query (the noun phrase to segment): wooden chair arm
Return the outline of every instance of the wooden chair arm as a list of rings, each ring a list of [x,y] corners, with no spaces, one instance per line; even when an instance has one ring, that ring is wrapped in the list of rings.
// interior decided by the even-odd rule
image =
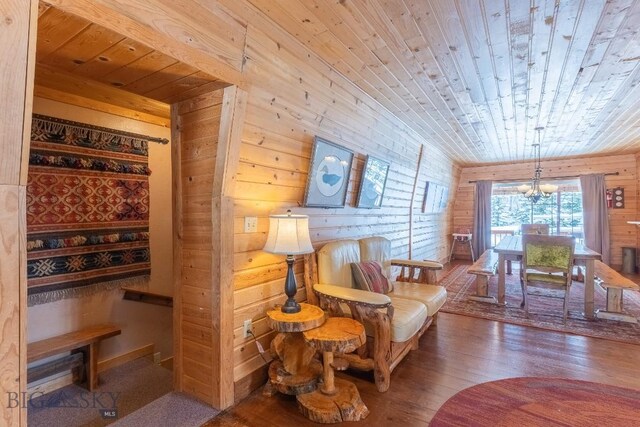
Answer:
[[[316,293],[319,297],[330,298],[346,304],[352,303],[377,309],[391,307],[391,299],[386,295],[368,291],[331,285],[316,284],[313,288]]]
[[[400,274],[397,276],[396,281],[403,282],[431,284],[435,285],[437,282],[436,270],[442,270],[443,264],[433,261],[402,260],[394,259],[390,261],[392,266],[401,267]],[[417,270],[418,276],[416,279],[415,274]]]
[[[433,261],[427,260],[423,261],[413,260],[408,260],[392,259],[390,262],[392,266],[411,267],[418,268],[422,268],[435,270],[439,270],[443,269],[443,264]]]

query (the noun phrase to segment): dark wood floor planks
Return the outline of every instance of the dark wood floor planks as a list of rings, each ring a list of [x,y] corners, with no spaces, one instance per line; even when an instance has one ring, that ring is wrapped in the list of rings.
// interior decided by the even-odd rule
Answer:
[[[462,389],[483,382],[519,376],[544,376],[570,378],[592,381],[636,389],[640,389],[640,346],[555,332],[451,314],[441,313],[437,326],[429,329],[421,339],[419,350],[413,351],[401,362],[392,375],[390,390],[379,394],[367,373],[356,376],[342,373],[338,374],[352,381],[357,385],[363,400],[371,412],[368,418],[357,424],[361,426],[377,426],[400,425],[404,427],[426,425],[440,406],[449,398]],[[317,426],[298,413],[296,400],[288,396],[263,397],[260,389],[207,425],[207,427],[272,426]]]

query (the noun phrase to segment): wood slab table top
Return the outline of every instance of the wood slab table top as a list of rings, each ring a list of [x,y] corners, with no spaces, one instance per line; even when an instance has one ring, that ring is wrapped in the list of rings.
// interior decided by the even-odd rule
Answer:
[[[494,251],[500,254],[515,255],[523,255],[522,240],[522,235],[507,235],[494,247]],[[576,243],[575,247],[574,256],[575,260],[590,259],[601,259],[601,254],[590,249],[581,243]]]
[[[279,306],[267,312],[271,328],[279,332],[303,332],[321,326],[325,321],[326,316],[324,311],[320,307],[305,303],[300,303],[301,311],[297,313],[283,313]]]
[[[353,351],[364,344],[366,340],[365,329],[361,323],[350,318],[342,317],[331,317],[321,326],[303,333],[305,340],[311,344],[316,350],[324,352],[328,351],[342,353],[348,353]]]

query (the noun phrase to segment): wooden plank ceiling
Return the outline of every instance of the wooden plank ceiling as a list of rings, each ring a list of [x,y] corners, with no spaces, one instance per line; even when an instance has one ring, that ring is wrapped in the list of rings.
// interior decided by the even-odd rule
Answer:
[[[440,147],[461,164],[522,161],[533,157],[531,145],[537,137],[534,128],[546,127],[541,134],[543,159],[598,153],[637,152],[640,148],[640,32],[640,0],[485,0],[247,0],[307,46],[429,141]]]
[[[41,3],[39,13],[36,58],[36,95],[61,99],[63,93],[91,99],[104,104],[111,104],[163,118],[169,118],[169,105],[226,86],[226,83],[133,40],[78,17]]]

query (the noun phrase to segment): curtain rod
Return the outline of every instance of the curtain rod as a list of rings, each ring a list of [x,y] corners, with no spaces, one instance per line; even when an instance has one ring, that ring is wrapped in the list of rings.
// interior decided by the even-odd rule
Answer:
[[[492,180],[491,182],[497,183],[501,183],[521,181],[529,181],[530,179],[528,178],[526,179],[510,179]],[[558,176],[560,177],[555,177],[545,178],[545,180],[551,180],[572,179],[579,178],[579,176]],[[620,172],[613,172],[611,173],[604,173],[605,176],[618,176]],[[477,180],[471,180],[467,182],[470,183],[476,183],[479,181]]]

